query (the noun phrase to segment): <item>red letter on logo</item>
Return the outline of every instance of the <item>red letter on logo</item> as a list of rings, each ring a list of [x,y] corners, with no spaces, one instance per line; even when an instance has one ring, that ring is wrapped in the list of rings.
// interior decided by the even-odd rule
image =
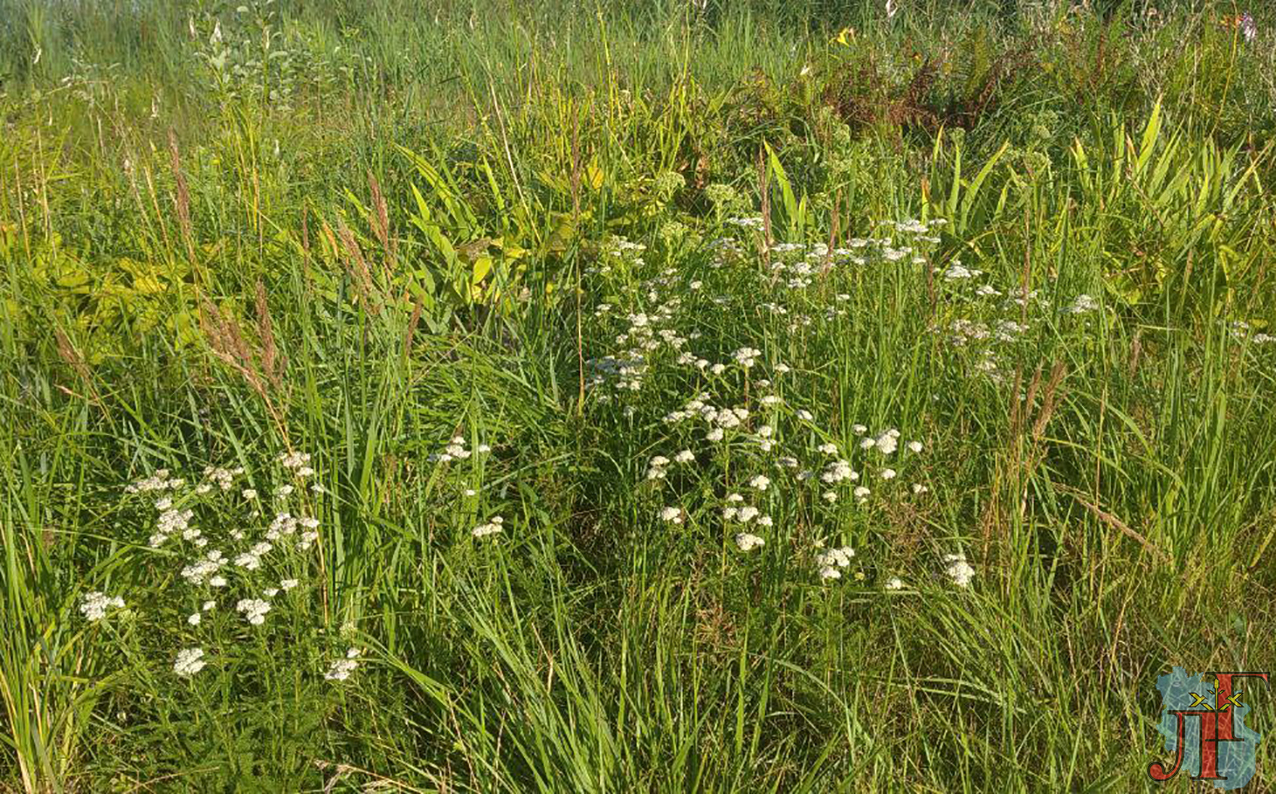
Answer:
[[[1153,780],[1160,781],[1168,780],[1178,773],[1183,762],[1185,743],[1185,724],[1187,716],[1195,716],[1199,718],[1201,731],[1200,735],[1202,747],[1201,760],[1201,773],[1206,771],[1205,746],[1207,734],[1210,740],[1209,746],[1212,751],[1215,746],[1213,742],[1216,730],[1215,720],[1217,716],[1216,712],[1197,710],[1178,710],[1170,712],[1177,718],[1176,733],[1176,755],[1173,767],[1167,771],[1163,763],[1158,761],[1151,764],[1148,770],[1150,776]],[[1215,763],[1214,758],[1210,759],[1210,769],[1214,769]]]

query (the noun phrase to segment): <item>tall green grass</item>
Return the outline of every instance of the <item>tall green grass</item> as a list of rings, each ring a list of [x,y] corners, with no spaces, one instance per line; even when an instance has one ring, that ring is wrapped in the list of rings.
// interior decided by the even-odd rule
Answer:
[[[1232,5],[1117,4],[1104,15],[1054,5],[906,4],[889,20],[879,5],[544,2],[439,3],[427,13],[388,3],[2,3],[0,183],[0,446],[4,448],[0,785],[17,790],[810,791],[1151,790],[1146,764],[1162,756],[1156,677],[1169,669],[1265,669],[1273,658],[1273,436],[1270,260],[1273,252],[1271,32],[1260,8],[1255,43],[1217,21]],[[156,511],[124,487],[164,467],[196,483],[205,466],[239,467],[264,498],[279,481],[278,454],[309,451],[322,493],[298,493],[289,507],[320,520],[317,549],[236,581],[197,627],[176,547],[148,548]],[[742,439],[720,447],[662,418],[706,389],[717,406],[748,405],[750,432],[771,416],[781,450],[836,443],[875,493],[829,505]],[[742,346],[761,350],[757,371],[705,375],[660,352],[636,394],[590,384],[594,359],[623,354],[624,314],[655,311],[672,296],[684,301],[669,323],[699,357],[726,364]],[[846,245],[909,218],[947,220],[921,264],[817,265],[806,290],[786,290],[758,242]],[[719,509],[758,472],[768,473],[766,546],[742,555]],[[925,442],[888,482],[858,447],[857,422]],[[257,628],[235,613],[234,601],[285,575],[299,580]],[[822,582],[812,561],[816,540],[857,549],[841,580]],[[1011,337],[952,342],[955,321],[1023,324]],[[87,591],[122,595],[128,609],[88,623],[79,608]],[[256,525],[239,509],[208,502],[208,535]],[[694,447],[698,462],[647,482],[649,459]],[[173,674],[176,651],[199,644],[210,664],[188,681]],[[458,435],[493,452],[440,464],[430,459]],[[942,558],[961,550],[977,572],[967,589],[952,585]],[[346,682],[322,675],[351,646],[364,654]],[[608,257],[614,234],[647,246],[640,259]],[[1249,722],[1264,733],[1276,712],[1258,690]],[[765,212],[769,233],[741,230],[730,219]],[[720,238],[737,239],[743,256],[717,268]],[[1253,787],[1265,791],[1273,752],[1263,744]],[[470,530],[500,514],[505,531],[484,541]],[[958,263],[985,274],[969,283],[944,276]],[[1085,294],[1097,309],[1067,312]]]

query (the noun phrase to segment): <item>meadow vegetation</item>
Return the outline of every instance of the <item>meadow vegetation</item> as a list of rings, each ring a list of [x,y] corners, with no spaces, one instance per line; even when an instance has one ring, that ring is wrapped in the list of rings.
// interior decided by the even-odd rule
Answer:
[[[928,2],[877,3],[290,0],[0,0],[0,626],[0,790],[101,791],[1142,791],[1162,750],[1156,677],[1169,670],[1267,670],[1276,662],[1276,336],[1276,198],[1276,16],[1222,2]],[[1261,745],[1250,791],[1269,791],[1276,761],[1273,741]],[[1272,693],[1254,689],[1251,725],[1276,731]]]

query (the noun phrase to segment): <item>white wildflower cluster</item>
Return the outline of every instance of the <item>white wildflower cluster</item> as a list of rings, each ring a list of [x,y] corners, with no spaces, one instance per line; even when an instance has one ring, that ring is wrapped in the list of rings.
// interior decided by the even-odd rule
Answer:
[[[728,236],[711,241],[707,247],[715,254],[708,266],[714,270],[720,270],[734,263],[745,261],[746,257],[745,249],[737,239]],[[696,291],[700,290],[703,286],[703,282],[695,279],[689,286]],[[700,286],[692,286],[698,283]]]
[[[359,657],[363,654],[359,648],[350,647],[344,657],[333,661],[324,676],[327,681],[346,681],[359,665]]]
[[[667,476],[670,463],[683,464],[695,463],[695,455],[690,449],[684,449],[676,454],[672,460],[662,455],[653,456],[649,461],[646,476],[646,480],[664,480]]]
[[[109,608],[123,609],[125,604],[122,598],[118,596],[108,596],[98,590],[84,594],[79,610],[89,622],[97,622],[105,617]]]
[[[162,500],[157,505],[162,511],[158,518],[155,532],[148,541],[150,547],[156,549],[163,545],[175,534],[180,534],[185,540],[197,540],[202,533],[197,527],[192,527],[190,522],[194,515],[194,511],[190,508],[181,510],[169,507],[172,503]]]
[[[828,485],[834,485],[848,480],[855,481],[859,479],[859,474],[851,468],[850,463],[843,459],[838,459],[828,464],[820,476],[820,481]]]
[[[234,566],[251,571],[259,570],[261,564],[261,559],[274,548],[273,544],[266,541],[262,541],[253,545],[250,549],[239,554],[234,560]]]
[[[311,458],[310,454],[297,451],[284,453],[279,456],[279,462],[286,470],[290,470],[297,478],[304,478],[312,476],[315,472],[309,465]]]
[[[223,491],[228,491],[232,489],[236,478],[244,474],[244,467],[238,467],[231,469],[208,466],[203,471],[205,481],[200,483],[196,488],[196,492],[201,494],[210,492],[215,485]]]
[[[907,238],[897,244],[893,236],[852,238],[842,247],[830,249],[826,243],[780,243],[770,246],[771,270],[781,287],[790,290],[801,290],[813,284],[813,276],[844,265],[867,266],[874,262],[922,265],[928,261],[926,254],[929,248],[939,243],[941,239],[932,232],[934,228],[944,224],[943,218],[926,222],[911,220],[903,222],[887,221],[879,222],[879,226],[890,227],[890,232]],[[833,319],[846,314],[844,309],[830,308],[824,319]],[[772,304],[770,308],[775,314],[784,314],[783,307]],[[798,318],[790,327],[805,325],[808,321]]]
[[[727,499],[730,504],[722,509],[722,516],[724,521],[733,521],[744,525],[754,521],[758,526],[770,527],[773,523],[770,517],[762,514],[758,507],[750,505],[737,505],[733,503],[743,502],[743,497],[738,494],[731,494]]]
[[[645,356],[639,355],[633,358],[610,356],[587,360],[587,364],[592,370],[588,383],[589,388],[599,387],[612,380],[617,391],[636,391],[640,389],[647,369]],[[600,397],[603,402],[610,398],[607,394]]]
[[[701,392],[679,409],[664,416],[665,423],[675,425],[692,418],[704,420],[710,426],[704,440],[713,443],[724,442],[726,431],[743,427],[751,415],[746,407],[720,408],[712,404],[712,396],[707,392]],[[724,523],[771,527],[774,520],[758,505],[746,504],[742,494],[730,493],[719,512]],[[768,423],[743,436],[760,453],[774,454],[774,467],[782,471],[800,468],[800,460],[793,455],[775,454],[777,434],[775,425]],[[818,478],[826,489],[821,496],[826,503],[836,504],[839,494],[834,488],[844,482],[856,482],[861,475],[852,468],[850,461],[840,457],[826,463]],[[881,433],[864,438],[863,448],[888,456],[897,453],[902,437],[900,430],[889,428]],[[656,455],[649,460],[645,476],[648,481],[666,481],[671,461],[665,455]],[[776,482],[767,474],[753,474],[742,481],[749,489],[759,494],[768,494],[775,490]],[[681,523],[686,513],[682,507],[666,507],[661,510],[661,520],[671,523]],[[739,532],[737,545],[755,549],[758,544],[752,538],[763,540],[759,534]],[[827,442],[818,445],[818,452],[828,456],[838,456],[841,448],[835,443]],[[877,476],[884,481],[894,480],[899,474],[898,468],[878,467]],[[814,423],[814,416],[806,409],[796,409],[792,415],[802,422]],[[854,489],[854,495],[860,503],[866,502],[871,492],[865,485]],[[752,358],[757,352],[752,348],[741,348],[733,357],[738,360]],[[913,453],[919,453],[924,447],[921,441],[907,441],[906,448]],[[782,401],[766,399],[765,395],[758,400],[770,409],[780,405]],[[682,450],[675,459],[695,460],[695,454],[690,450]],[[799,482],[815,477],[815,472],[803,471],[797,477]],[[866,435],[867,427],[856,424],[853,429],[857,435]],[[761,387],[771,387],[771,380],[763,378],[754,382]],[[775,368],[777,375],[789,372],[789,366],[779,365]],[[774,417],[781,420],[785,413]]]
[[[984,275],[984,271],[964,266],[956,259],[942,272],[941,285],[947,298],[946,309],[930,330],[955,348],[965,349],[970,362],[969,370],[973,376],[987,379],[998,385],[1006,385],[1014,368],[1006,357],[1013,355],[1050,303],[1041,290],[1026,291],[1022,285],[1001,287],[988,283],[975,284],[975,280]],[[1083,307],[1090,296],[1083,296]]]
[[[851,562],[855,555],[854,549],[848,546],[834,548],[818,553],[815,557],[815,562],[820,579],[825,581],[838,579],[842,578],[842,571],[850,566]]]
[[[165,469],[126,488],[129,493],[158,493],[152,507],[159,513],[149,544],[153,547],[176,543],[180,562],[180,583],[194,590],[202,606],[182,617],[185,632],[198,632],[204,623],[204,614],[216,609],[217,601],[208,597],[215,591],[224,589],[255,591],[257,595],[237,598],[236,609],[250,626],[261,626],[272,609],[271,598],[299,586],[299,578],[276,579],[277,584],[263,585],[261,578],[269,569],[298,561],[289,552],[304,552],[319,539],[319,520],[309,516],[305,504],[285,504],[264,527],[253,488],[237,492],[236,482],[245,475],[245,469],[208,466],[199,482],[188,488],[184,480],[171,478]],[[286,481],[314,476],[309,454],[293,451],[279,456],[277,462]],[[173,669],[179,676],[190,677],[205,666],[204,650],[196,646],[179,652]],[[273,490],[279,500],[288,500],[296,490],[286,482]]]
[[[503,526],[504,520],[502,516],[496,515],[486,523],[477,526],[470,531],[474,538],[483,538],[503,532]]]
[[[188,678],[196,674],[206,666],[204,659],[205,653],[202,648],[195,647],[180,651],[176,658],[173,669],[178,676]]]
[[[298,521],[305,529],[299,535],[297,540],[296,547],[299,551],[308,551],[319,538],[317,519],[309,518],[303,518]]]
[[[866,437],[861,440],[860,445],[861,449],[868,450],[875,450],[886,456],[893,454],[896,450],[898,446],[898,440],[900,436],[900,431],[894,428],[890,428],[875,437]]]
[[[623,236],[613,235],[607,241],[601,252],[598,262],[586,268],[586,274],[608,276],[617,268],[625,269],[642,267],[645,263],[642,254],[647,249],[644,244],[631,241]]]
[[[256,598],[240,599],[236,605],[236,610],[244,615],[245,619],[252,625],[259,625],[263,624],[265,620],[265,616],[272,608],[270,603],[262,599]]]
[[[299,551],[307,551],[319,538],[318,528],[320,524],[319,520],[313,517],[297,517],[288,512],[278,512],[272,520],[265,534],[265,540],[272,543],[296,536],[295,546]],[[254,552],[258,557],[263,556],[265,552]]]
[[[711,366],[707,359],[698,359],[686,350],[687,343],[698,337],[698,333],[684,335],[676,329],[682,320],[681,311],[683,304],[681,293],[685,286],[679,280],[679,270],[667,267],[660,275],[640,283],[628,303],[632,308],[627,313],[610,304],[600,304],[594,311],[603,328],[611,328],[620,321],[628,324],[612,338],[619,350],[611,355],[590,358],[585,362],[590,371],[587,385],[597,393],[600,403],[639,391],[653,362],[657,362],[666,351],[682,364],[695,364],[702,370]],[[597,389],[608,384],[612,386],[613,392]],[[668,295],[676,290],[678,294]]]
[[[762,231],[764,228],[764,219],[760,216],[747,216],[743,217],[737,217],[728,219],[726,223],[743,229],[755,231]]]
[[[688,340],[672,329],[659,327],[669,322],[674,312],[682,304],[678,298],[667,300],[653,315],[641,312],[628,314],[629,328],[614,339],[618,345],[631,345],[619,356],[608,356],[592,362],[596,372],[589,385],[598,385],[606,381],[608,376],[614,377],[616,390],[634,392],[641,389],[648,366],[649,359],[665,346],[679,352]]]
[[[774,439],[775,429],[772,425],[766,424],[758,427],[750,439],[755,444],[761,452],[767,453],[771,452],[776,443]],[[765,396],[761,401],[765,406],[772,406],[776,403],[769,402]]]
[[[733,354],[733,358],[743,369],[749,369],[753,367],[758,359],[762,354],[760,350],[746,346],[738,349]]]
[[[207,584],[218,587],[226,585],[226,579],[217,574],[226,563],[224,555],[221,551],[213,549],[201,558],[185,566],[181,571],[181,575],[190,585],[197,586]]]
[[[868,265],[925,270],[944,221],[907,220],[881,223],[873,235],[849,239],[840,246],[780,242],[760,249],[756,236],[738,234],[708,243],[713,257],[706,272],[690,260],[685,271],[663,270],[643,282],[636,266],[598,291],[610,301],[595,306],[590,338],[614,341],[610,356],[589,359],[589,383],[599,404],[651,384],[647,400],[628,403],[623,415],[632,419],[667,394],[683,394],[654,414],[641,416],[642,427],[661,414],[670,444],[649,457],[640,471],[651,514],[663,525],[682,526],[696,516],[694,530],[720,532],[741,554],[780,544],[798,544],[812,525],[845,526],[864,521],[865,512],[852,504],[887,503],[927,493],[927,486],[914,480],[926,445],[893,427],[872,431],[863,425],[853,425],[854,439],[828,438],[839,419],[815,408],[824,398],[783,377],[794,369],[816,373],[821,363],[801,361],[812,342],[839,335],[864,279],[854,269]],[[954,263],[937,271],[941,289],[958,293],[967,300],[950,303],[985,313],[1020,297],[1016,291],[976,280],[984,273]],[[764,336],[737,340],[723,348],[699,348],[697,327],[716,333],[725,312],[757,317],[768,329]],[[1021,316],[988,319],[972,314],[969,323],[987,322],[980,344],[1020,338],[1029,323]],[[821,579],[842,578],[856,553],[849,545],[825,551],[820,545],[815,555]],[[745,218],[728,223],[749,232],[762,228],[761,219]],[[767,361],[778,350],[798,357],[794,367]],[[936,322],[946,331],[955,316],[947,301]],[[696,477],[675,476],[678,464],[696,464]],[[812,558],[809,547],[791,549],[806,566]],[[733,269],[722,278],[711,272],[728,267]]]
[[[126,493],[133,494],[156,491],[176,490],[185,486],[185,480],[179,478],[169,479],[169,469],[159,469],[151,476],[132,483],[125,488]]]
[[[819,322],[833,322],[848,315],[844,303],[852,297],[847,293],[837,293],[835,303],[825,306],[821,317],[810,314],[811,305],[800,297],[817,279],[822,283],[837,272],[851,266],[868,266],[874,263],[922,265],[928,261],[927,251],[939,238],[914,232],[924,224],[916,222],[902,225],[891,233],[914,235],[897,244],[891,236],[853,238],[843,247],[831,249],[825,244],[780,243],[772,245],[768,251],[770,267],[770,282],[765,288],[767,293],[779,300],[758,300],[756,307],[777,318],[784,318],[786,331],[794,334]]]
[[[681,422],[698,415],[705,408],[710,396],[707,392],[703,392],[686,403],[682,409],[677,410],[670,412],[664,416],[663,421],[667,424],[675,424]]]
[[[475,452],[482,454],[490,453],[490,447],[486,444],[480,444],[472,452],[467,446],[467,439],[462,435],[458,434],[452,437],[442,452],[431,454],[428,459],[431,462],[446,463],[456,460],[466,460]]]
[[[1235,340],[1257,345],[1265,345],[1276,341],[1276,336],[1263,332],[1254,333],[1252,324],[1245,321],[1234,321],[1229,324],[1228,333]]]
[[[863,437],[862,449],[866,452],[899,459],[894,468],[881,466],[874,469],[879,480],[887,482],[898,477],[908,458],[898,456],[902,444],[911,456],[921,453],[926,446],[919,440],[904,441],[902,432],[892,427],[870,435],[866,426],[857,424],[851,428],[857,436]],[[710,424],[712,434],[705,436],[708,441],[721,441],[722,426],[739,427],[750,417],[747,410],[723,409],[712,406],[710,393],[700,393],[681,408],[665,417],[666,422],[675,424],[690,418],[701,418]],[[850,461],[840,456],[840,446],[832,441],[818,444],[817,451],[826,458],[818,478],[824,489],[823,500],[831,505],[838,501],[837,485],[859,480],[861,474],[853,469]],[[770,528],[775,524],[760,504],[751,504],[742,493],[730,492],[725,498],[719,514],[724,525]],[[819,569],[823,578],[839,577],[854,553],[848,546],[822,553]],[[781,499],[788,485],[765,474],[751,474],[740,481],[753,493],[763,496],[779,490]],[[731,536],[740,552],[756,550],[767,543],[760,530],[736,531]],[[773,454],[774,424],[765,424],[747,437],[759,452]],[[665,482],[671,462],[665,455],[656,455],[649,460],[645,476],[648,481]],[[798,468],[801,463],[796,456],[775,454],[774,467],[782,471]],[[681,523],[686,513],[682,507],[664,507],[660,512],[661,520],[671,523]],[[866,502],[871,492],[867,486],[859,486],[852,492],[860,503]],[[804,409],[799,409],[791,415],[801,422],[814,422],[814,416]],[[696,459],[692,450],[683,450],[674,459]],[[813,472],[805,471],[796,476],[799,482],[816,477]]]
[[[943,279],[950,281],[954,281],[974,279],[983,274],[983,270],[968,268],[963,265],[960,260],[954,259],[943,273]]]
[[[947,220],[943,218],[935,218],[927,221],[922,221],[915,219],[907,219],[903,221],[884,220],[878,221],[879,225],[892,227],[898,232],[915,235],[922,241],[937,244],[942,240],[935,236],[935,230],[947,224]]]
[[[992,341],[1006,343],[1016,342],[1028,330],[1028,326],[1013,320],[1002,320],[992,324],[959,318],[952,322],[950,340],[951,344],[957,347],[965,347],[977,342]]]
[[[659,455],[652,458],[649,462],[646,476],[647,480],[664,479],[667,475],[667,467],[670,462],[669,458]]]
[[[1084,293],[1077,296],[1072,303],[1062,310],[1065,314],[1083,314],[1098,310],[1099,304],[1089,295]]]
[[[966,588],[977,571],[966,561],[964,553],[959,553],[945,555],[944,560],[946,567],[946,573],[956,586]]]
[[[705,437],[707,441],[715,442],[723,440],[726,430],[738,428],[749,418],[749,410],[742,406],[731,408],[716,409],[711,406],[706,406],[701,412],[701,418],[711,425],[711,429],[707,432]]]

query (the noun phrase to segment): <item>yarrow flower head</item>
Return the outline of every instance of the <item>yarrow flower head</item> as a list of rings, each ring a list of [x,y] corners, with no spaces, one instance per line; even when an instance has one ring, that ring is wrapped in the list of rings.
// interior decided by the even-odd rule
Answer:
[[[99,591],[94,591],[84,595],[80,607],[80,611],[89,622],[96,622],[105,617],[108,608],[122,609],[125,605],[123,599],[117,596],[109,597]]]
[[[352,648],[348,649],[344,658],[334,660],[325,674],[325,679],[332,681],[345,681],[358,666],[358,657],[362,654],[359,648]]]
[[[1098,303],[1089,295],[1084,293],[1077,296],[1073,303],[1063,309],[1063,313],[1074,314],[1084,314],[1095,310],[1099,308]]]
[[[959,261],[954,261],[951,267],[945,271],[944,276],[945,280],[959,280],[970,279],[982,274],[982,271],[975,269],[969,269],[962,265]]]
[[[290,469],[301,469],[308,466],[311,456],[307,453],[296,451],[279,454],[278,462],[285,468]]]
[[[884,432],[875,439],[875,446],[882,454],[887,455],[894,453],[897,448],[898,443],[899,431],[892,428]]]
[[[859,477],[858,473],[851,468],[849,462],[845,460],[839,459],[829,464],[820,476],[821,482],[832,485],[847,480],[856,481]]]
[[[181,534],[186,540],[192,540],[198,537],[200,533],[197,528],[191,528],[190,522],[194,515],[191,509],[180,510],[176,509],[167,509],[162,512],[158,519],[155,533],[150,537],[149,544],[151,548],[159,548],[174,534]]]
[[[265,616],[271,609],[271,605],[266,601],[259,599],[241,599],[237,604],[236,609],[243,614],[250,624],[255,625],[261,625],[265,621]]]
[[[963,553],[945,555],[944,560],[946,564],[946,572],[956,586],[966,588],[976,572],[973,567],[969,565]]]
[[[841,579],[841,570],[849,567],[852,559],[855,555],[854,549],[848,546],[830,549],[816,555],[815,562],[822,580]]]
[[[757,358],[762,355],[761,351],[750,347],[743,347],[735,351],[733,355],[734,360],[741,366],[746,369],[751,368],[756,362]]]
[[[212,482],[201,484],[201,487],[207,486],[211,491],[211,484],[215,483],[222,491],[229,491],[233,486],[235,478],[243,474],[244,470],[241,466],[234,469],[229,469],[209,466],[204,469],[204,476]]]
[[[666,468],[670,462],[669,459],[663,456],[657,455],[650,460],[646,476],[648,480],[664,479],[667,475]]]
[[[481,538],[497,534],[503,532],[503,517],[497,514],[487,523],[475,527],[470,533],[476,538]]]
[[[457,434],[451,438],[442,452],[432,454],[427,458],[431,462],[445,463],[455,460],[466,460],[474,453],[466,447],[467,441],[464,435]],[[475,449],[480,455],[490,452],[490,446],[486,444],[480,444]]]
[[[132,483],[125,488],[126,493],[133,494],[154,491],[174,490],[184,484],[184,480],[176,479],[169,479],[169,469],[159,469],[151,476]]]
[[[196,647],[182,650],[178,653],[174,665],[174,672],[181,677],[190,677],[197,673],[205,667],[206,663],[203,659],[205,653],[202,648]]]
[[[748,552],[765,545],[764,539],[756,535],[748,533],[737,533],[734,539],[737,546],[742,552]]]

